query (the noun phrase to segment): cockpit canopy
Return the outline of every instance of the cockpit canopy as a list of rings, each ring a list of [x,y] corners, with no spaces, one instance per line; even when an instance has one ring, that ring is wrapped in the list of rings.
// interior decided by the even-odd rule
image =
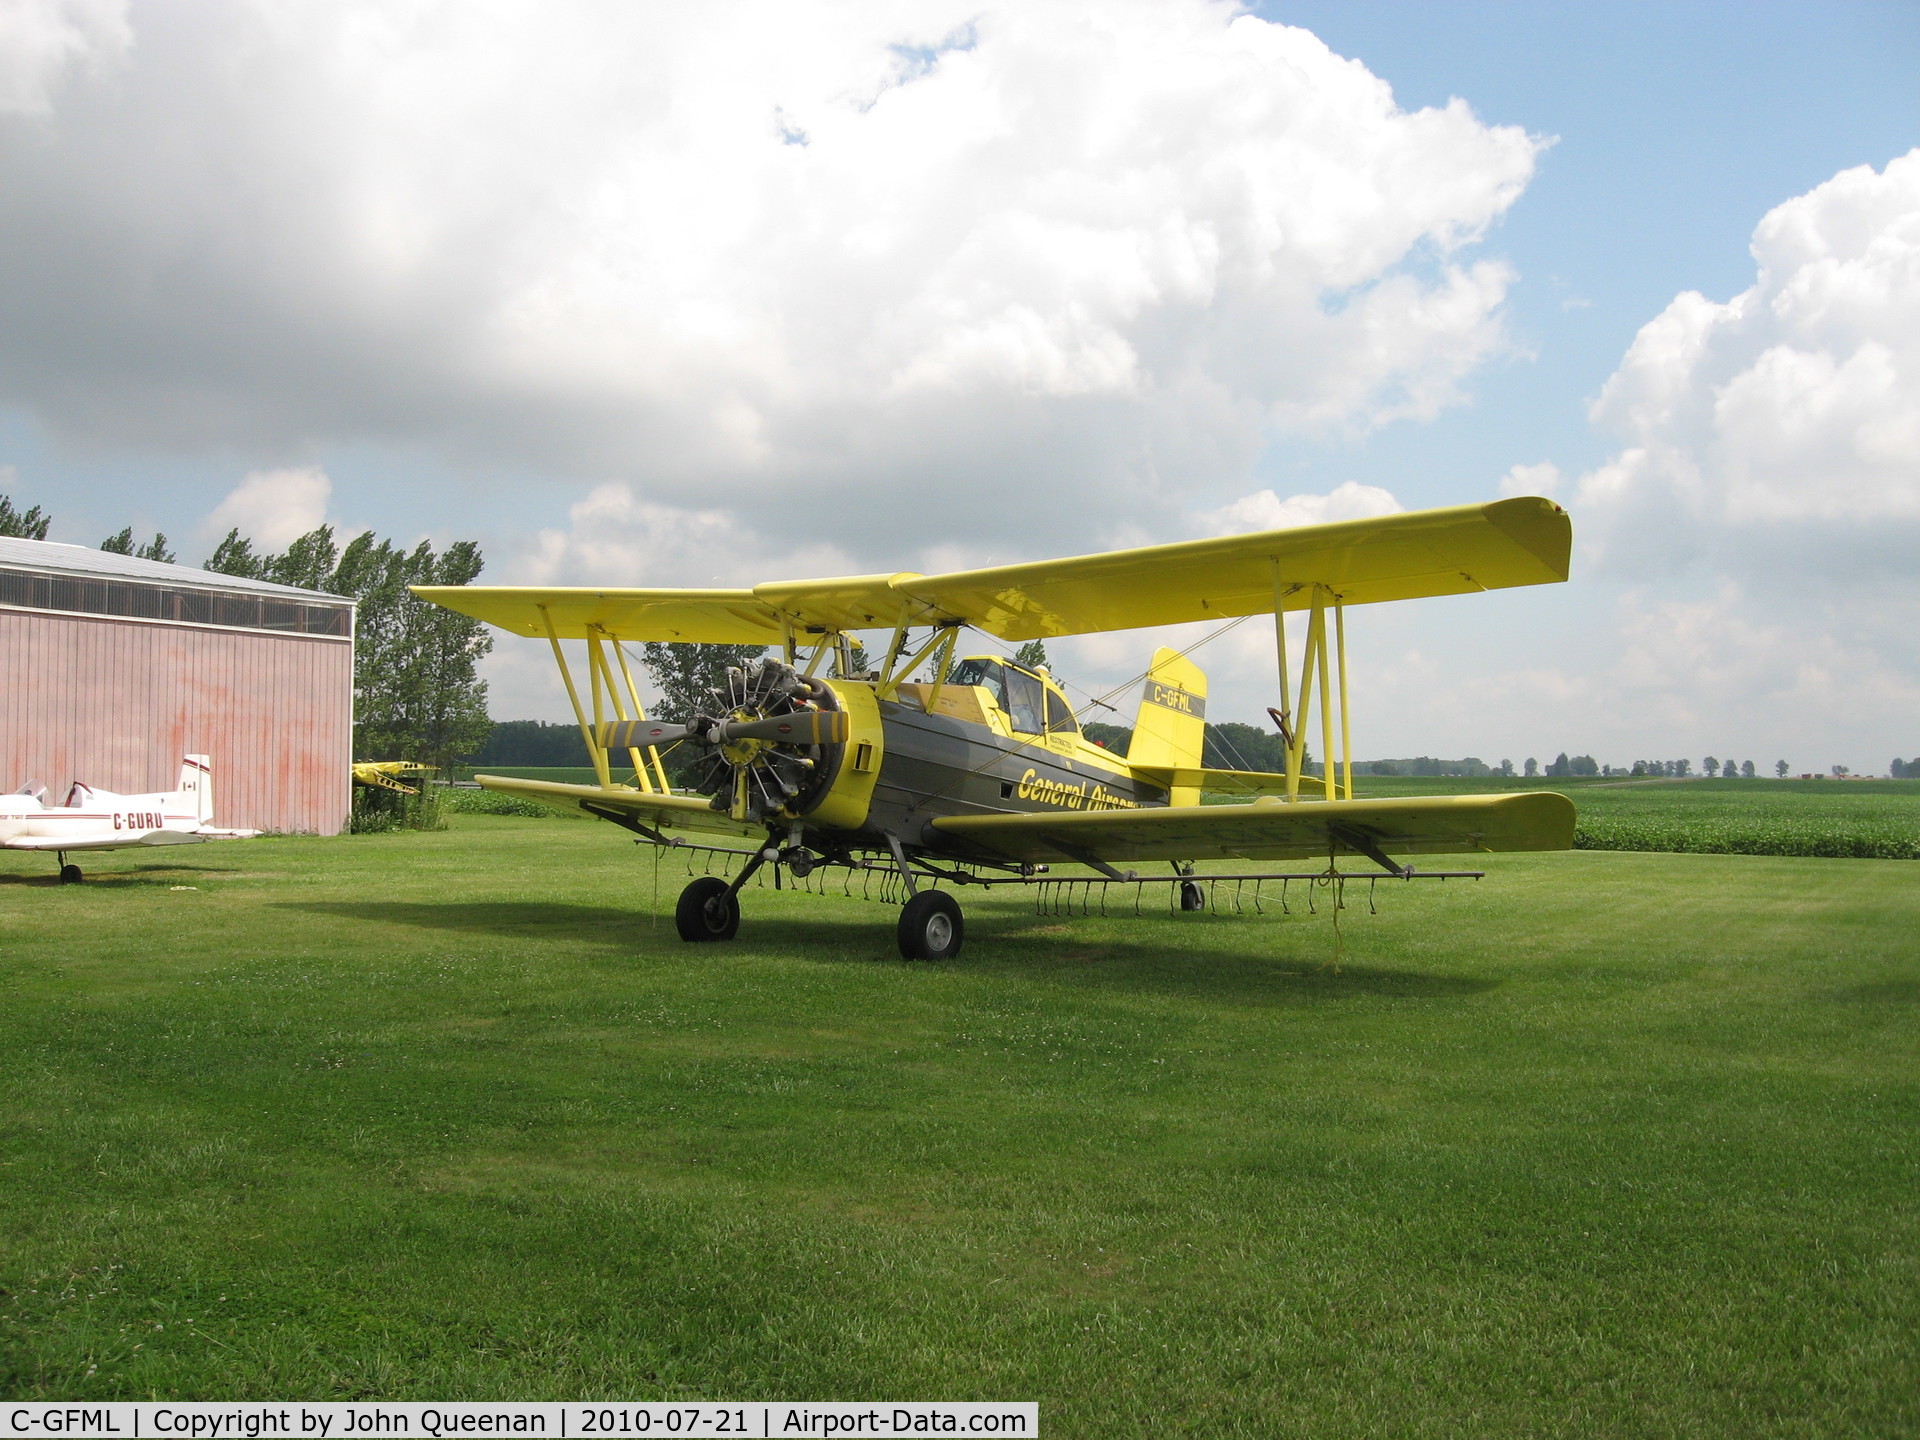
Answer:
[[[1078,734],[1080,729],[1063,692],[1050,680],[999,658],[975,656],[962,659],[948,676],[945,684],[985,687],[1008,717],[1013,731],[1028,734],[1055,733]]]

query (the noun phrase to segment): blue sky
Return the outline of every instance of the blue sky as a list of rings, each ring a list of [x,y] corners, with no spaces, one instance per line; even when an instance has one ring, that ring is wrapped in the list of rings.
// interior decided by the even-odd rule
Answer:
[[[1262,474],[1304,484],[1330,476],[1368,479],[1424,503],[1445,503],[1514,463],[1549,460],[1572,473],[1599,464],[1610,447],[1585,413],[1641,326],[1684,289],[1725,300],[1753,283],[1748,240],[1763,213],[1851,166],[1881,166],[1920,143],[1920,3],[1554,3],[1338,0],[1255,5],[1256,14],[1307,28],[1393,85],[1399,104],[1412,109],[1463,96],[1483,118],[1555,138],[1525,196],[1502,220],[1491,244],[1511,259],[1522,279],[1511,295],[1512,329],[1528,357],[1490,368],[1473,384],[1474,403],[1427,425],[1376,432],[1359,448],[1303,455],[1283,444],[1268,453]]]
[[[1356,627],[1363,752],[1669,758],[1712,750],[1876,770],[1920,748],[1915,567],[1920,360],[1913,347],[1915,168],[1897,164],[1920,140],[1920,4],[1260,4],[1244,20],[1205,0],[1058,0],[1043,6],[758,3],[675,16],[577,0],[527,15],[428,5],[404,25],[378,6],[289,3],[271,32],[245,7],[29,0],[0,73],[0,489],[56,513],[54,538],[89,544],[127,523],[165,530],[194,562],[230,523],[272,537],[314,519],[411,538],[480,538],[498,581],[687,584],[1027,558],[1237,528],[1493,498],[1507,488],[1549,489],[1574,512],[1581,567],[1566,588],[1383,610]],[[537,656],[508,639],[491,665],[498,716],[565,713]],[[1257,646],[1223,644],[1213,664],[1219,712],[1256,717],[1268,699]],[[1062,646],[1062,667],[1099,690],[1137,669],[1154,636]],[[1749,245],[1776,209],[1762,286]]]

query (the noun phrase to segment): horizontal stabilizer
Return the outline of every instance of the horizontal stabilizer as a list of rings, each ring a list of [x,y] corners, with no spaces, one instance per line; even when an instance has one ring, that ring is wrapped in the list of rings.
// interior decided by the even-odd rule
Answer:
[[[1561,850],[1572,847],[1576,811],[1567,797],[1549,791],[1512,794],[1286,802],[1267,798],[1240,805],[1188,806],[1130,810],[1073,811],[943,817],[931,822],[934,828],[997,859],[1048,863],[1094,855],[1104,862],[1217,859],[1306,859],[1380,851],[1392,856]]]

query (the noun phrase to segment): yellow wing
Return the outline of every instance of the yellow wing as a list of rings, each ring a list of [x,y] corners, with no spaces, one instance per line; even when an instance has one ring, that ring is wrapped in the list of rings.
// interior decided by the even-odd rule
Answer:
[[[733,821],[724,813],[712,810],[706,798],[646,792],[620,787],[602,787],[477,774],[475,781],[485,788],[543,804],[558,810],[595,815],[605,810],[618,813],[660,832],[695,831],[763,839],[766,826]]]
[[[778,644],[788,626],[800,635],[881,627],[964,622],[1011,642],[1273,612],[1278,580],[1282,609],[1304,609],[1312,603],[1312,586],[1326,586],[1349,605],[1565,581],[1572,538],[1567,513],[1548,499],[1525,498],[929,576],[907,573],[765,583],[750,590],[416,587],[419,596],[521,635],[581,638],[594,629],[632,640]]]
[[[1037,812],[940,818],[931,822],[935,829],[1002,859],[1037,862],[1097,858],[1105,862],[1234,858],[1251,860],[1325,858],[1332,853],[1367,854],[1370,848],[1392,856],[1570,849],[1576,813],[1569,799],[1552,791],[1513,794],[1291,803],[1264,798],[1247,804],[1091,812]]]

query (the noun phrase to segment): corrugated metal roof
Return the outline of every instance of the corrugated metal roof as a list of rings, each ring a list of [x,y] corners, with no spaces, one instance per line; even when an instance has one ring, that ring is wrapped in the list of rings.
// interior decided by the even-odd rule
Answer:
[[[50,573],[141,580],[178,587],[298,597],[309,601],[320,598],[352,604],[348,597],[134,557],[76,545],[0,536],[0,568],[27,569]]]

